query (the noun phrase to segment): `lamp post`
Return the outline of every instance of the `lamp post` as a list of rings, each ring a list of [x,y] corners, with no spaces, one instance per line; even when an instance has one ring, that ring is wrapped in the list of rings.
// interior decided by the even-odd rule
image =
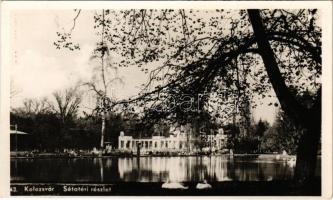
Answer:
[[[137,158],[140,158],[140,153],[141,143],[140,141],[137,145]]]

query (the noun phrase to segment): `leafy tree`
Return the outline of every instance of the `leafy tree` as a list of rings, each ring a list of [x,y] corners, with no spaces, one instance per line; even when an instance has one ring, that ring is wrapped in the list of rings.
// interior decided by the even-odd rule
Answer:
[[[98,12],[94,18],[95,22],[95,29],[97,30],[96,34],[100,36],[100,41],[96,43],[96,47],[91,58],[92,61],[98,61],[95,64],[94,73],[91,81],[85,82],[84,85],[87,85],[90,89],[94,91],[97,98],[97,106],[95,110],[100,114],[102,120],[101,133],[100,147],[104,148],[106,129],[107,114],[112,111],[111,105],[114,103],[115,99],[111,98],[111,89],[112,85],[118,82],[122,83],[122,79],[117,76],[117,66],[113,64],[110,51],[112,50],[107,42],[108,36],[107,34],[109,29],[108,21],[109,21],[106,17],[108,11],[102,10],[100,15]],[[78,9],[78,15],[82,12]]]
[[[277,152],[281,153],[281,152],[285,151],[289,154],[296,154],[298,142],[300,137],[302,133],[302,130],[298,129],[282,111],[280,111],[276,117],[276,119],[272,127],[270,127],[265,131],[261,141],[261,147],[262,151],[268,153]]]
[[[299,142],[300,137],[302,134],[302,129],[300,129],[293,124],[290,119],[286,114],[281,111],[280,111],[277,116],[276,122],[277,130],[279,134],[280,140],[279,144],[281,145],[282,149],[286,150],[288,153],[292,154],[296,154],[297,150],[297,146]]]
[[[111,49],[117,51],[122,57],[117,65],[125,67],[135,64],[145,72],[149,74],[149,81],[137,98],[126,101],[128,103],[136,103],[140,106],[145,106],[149,118],[154,119],[158,117],[186,120],[196,115],[199,111],[183,110],[173,99],[181,100],[184,94],[196,95],[204,93],[198,104],[198,110],[207,110],[212,114],[218,111],[220,115],[214,115],[227,123],[233,114],[240,112],[239,105],[251,99],[255,94],[265,97],[270,89],[274,90],[282,109],[293,121],[295,125],[300,127],[304,130],[298,146],[295,179],[301,182],[309,181],[314,175],[317,148],[320,136],[321,108],[321,29],[318,24],[319,15],[317,10],[218,10],[148,10],[105,10],[105,15],[95,15],[96,27],[101,18],[106,28],[107,40]],[[302,102],[297,100],[296,95],[301,94],[307,90],[312,90],[315,94],[308,107]],[[160,64],[159,67],[149,68],[148,63]],[[175,104],[174,110],[163,108]],[[298,89],[296,94],[291,92],[291,87]],[[224,92],[228,95],[215,96]],[[66,42],[59,42],[65,46]],[[256,102],[251,102],[255,107]],[[275,101],[274,105],[279,106]]]
[[[276,151],[282,152],[284,150],[291,154],[296,154],[298,144],[303,133],[303,128],[296,125],[293,122],[287,114],[281,110],[280,110],[277,115],[274,124],[271,131],[268,133],[275,133],[264,136],[268,138],[273,135],[275,141],[278,141],[274,144],[277,148],[276,147]],[[300,95],[295,95],[299,102],[300,101],[304,103],[304,106],[311,108],[311,104],[314,94],[312,94],[308,91],[305,91],[304,93]],[[296,93],[296,90],[291,88],[292,92]]]
[[[280,152],[280,153],[284,150],[286,150],[286,148],[283,148],[280,143],[281,139],[280,134],[277,129],[276,126],[272,126],[265,131],[260,144],[260,148],[262,152],[267,153]]]
[[[313,178],[316,164],[316,157],[321,130],[321,87],[314,82],[310,85],[319,88],[310,108],[306,106],[297,100],[286,84],[289,79],[283,76],[279,69],[279,64],[288,67],[294,67],[298,70],[294,73],[288,73],[289,77],[297,77],[301,73],[301,69],[307,69],[312,71],[310,81],[315,77],[320,77],[321,67],[321,55],[320,28],[315,25],[315,20],[312,15],[316,13],[316,10],[309,11],[310,15],[304,15],[300,10],[297,14],[290,14],[291,22],[288,23],[293,23],[294,27],[284,23],[286,27],[280,27],[276,29],[288,34],[289,40],[286,41],[290,50],[287,56],[291,56],[296,55],[294,62],[288,62],[287,65],[275,58],[276,54],[271,49],[278,46],[269,44],[267,29],[263,24],[260,14],[258,10],[250,10],[249,15],[254,31],[255,36],[268,76],[283,110],[285,111],[290,118],[294,121],[296,125],[302,127],[304,131],[299,142],[297,153],[297,159],[295,177],[298,181],[303,182]],[[304,25],[297,26],[299,21],[303,21]],[[277,48],[278,53],[286,53],[284,51]],[[296,17],[297,21],[292,19]],[[281,19],[286,19],[285,16]],[[302,55],[297,54],[298,52]],[[309,64],[304,62],[309,62]]]
[[[268,122],[267,121],[263,121],[260,119],[256,125],[255,134],[256,136],[261,137],[265,134],[264,133],[269,127],[270,126]]]
[[[223,127],[224,131],[225,134],[229,136],[227,143],[227,148],[232,149],[236,148],[235,147],[236,142],[237,144],[237,140],[240,135],[240,131],[239,127],[235,124],[233,123],[229,123],[231,124],[228,124]]]
[[[118,82],[122,83],[122,79],[117,76],[117,67],[111,59],[111,52],[114,48],[114,46],[110,46],[108,42],[109,37],[108,34],[111,28],[109,24],[111,20],[107,18],[110,11],[108,10],[101,10],[101,12],[95,12],[94,19],[95,24],[93,28],[96,30],[96,34],[100,39],[100,41],[96,42],[96,47],[92,53],[92,55],[90,59],[94,68],[93,73],[91,80],[85,81],[82,82],[82,85],[87,86],[89,90],[93,91],[96,97],[96,107],[93,112],[97,112],[101,118],[101,127],[100,148],[104,148],[106,129],[107,113],[113,111],[111,107],[114,103],[115,99],[111,98],[111,89],[112,85]],[[73,25],[68,32],[56,32],[59,37],[59,41],[53,42],[57,49],[66,48],[72,51],[80,49],[79,44],[75,44],[68,39],[71,39],[72,33],[75,28],[78,19],[81,13],[81,9],[74,9],[75,15],[73,21]]]

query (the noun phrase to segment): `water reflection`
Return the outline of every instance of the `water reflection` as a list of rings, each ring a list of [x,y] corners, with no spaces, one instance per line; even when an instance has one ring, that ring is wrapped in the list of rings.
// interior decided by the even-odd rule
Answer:
[[[98,182],[125,182],[134,181],[145,182],[184,181],[201,181],[205,179],[211,181],[229,181],[233,180],[242,181],[262,181],[283,180],[292,179],[294,171],[294,166],[288,165],[287,161],[264,160],[237,158],[231,159],[225,156],[195,156],[191,157],[168,157],[114,158],[93,158],[51,159],[11,159],[11,180],[19,182]],[[317,173],[318,177],[320,174],[320,159]]]

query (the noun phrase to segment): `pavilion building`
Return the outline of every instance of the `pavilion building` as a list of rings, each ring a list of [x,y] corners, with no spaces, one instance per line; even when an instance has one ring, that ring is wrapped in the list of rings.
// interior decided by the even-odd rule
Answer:
[[[151,151],[158,151],[162,152],[175,151],[191,151],[196,149],[195,144],[195,139],[191,133],[182,127],[180,129],[176,128],[170,128],[170,134],[168,137],[162,136],[153,136],[150,138],[134,138],[131,136],[126,136],[123,131],[120,132],[120,136],[118,138],[118,149],[123,150],[133,151],[133,152],[137,151],[138,144],[140,146],[140,150],[144,152]],[[210,148],[212,148],[215,150],[221,150],[225,148],[227,140],[227,135],[223,134],[223,129],[219,129],[217,134],[204,135],[206,139],[206,142],[210,144]]]

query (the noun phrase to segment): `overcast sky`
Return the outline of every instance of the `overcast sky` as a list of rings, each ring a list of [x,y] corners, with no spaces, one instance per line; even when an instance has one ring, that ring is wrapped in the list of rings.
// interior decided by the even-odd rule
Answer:
[[[72,20],[76,14],[71,10],[40,10],[28,11],[21,10],[12,13],[11,18],[11,62],[11,77],[14,89],[21,91],[11,101],[13,107],[21,106],[22,100],[26,98],[38,98],[46,96],[50,97],[55,90],[61,89],[72,86],[79,80],[88,80],[91,78],[92,66],[89,65],[89,60],[97,38],[94,33],[93,26],[93,13],[89,11],[83,11],[78,20],[73,35],[73,40],[81,45],[81,51],[57,50],[53,44],[57,39],[56,32],[61,30],[62,27],[69,30],[73,24]],[[137,93],[141,84],[146,82],[146,75],[135,67],[119,69],[119,76],[123,78],[124,84],[118,85],[114,88],[115,94],[119,99],[131,97]],[[272,124],[276,112],[274,107],[267,106],[268,102],[264,100],[264,105],[260,106],[254,110],[254,117],[256,121],[260,118],[268,121]]]

